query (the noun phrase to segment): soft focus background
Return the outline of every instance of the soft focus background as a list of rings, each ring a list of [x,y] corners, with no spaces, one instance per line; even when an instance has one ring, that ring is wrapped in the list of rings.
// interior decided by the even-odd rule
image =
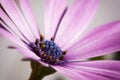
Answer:
[[[21,60],[23,56],[16,51],[17,50],[13,50],[7,49],[8,44],[9,45],[12,45],[12,43],[3,38],[0,37],[0,80],[28,80],[28,79],[30,75],[31,70],[30,67],[29,62],[22,62]],[[100,25],[103,24],[116,20],[120,19],[120,0],[100,0],[100,5],[96,14],[88,29],[88,30],[92,29],[92,28]],[[36,18],[38,23],[41,27],[42,33],[43,31],[43,18],[44,4],[45,0],[31,0],[31,2],[33,9]],[[54,74],[46,77],[42,80],[70,80],[70,78],[64,76],[64,74],[56,73]],[[105,57],[108,59],[113,59],[113,55],[109,55]],[[74,0],[69,0],[69,4],[70,3]]]

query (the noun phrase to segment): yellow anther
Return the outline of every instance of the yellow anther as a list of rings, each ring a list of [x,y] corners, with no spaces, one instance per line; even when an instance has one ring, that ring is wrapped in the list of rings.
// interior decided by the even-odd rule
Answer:
[[[52,42],[54,39],[54,37],[51,37]]]
[[[52,60],[52,56],[49,56],[49,59]]]
[[[45,48],[47,46],[44,44],[40,46],[43,48]]]
[[[44,39],[44,35],[41,34],[40,37],[40,41],[43,41]]]
[[[56,60],[55,58],[55,63],[58,63],[59,62],[59,58],[57,58]]]
[[[40,41],[38,40],[40,39],[36,39],[36,42]]]
[[[39,40],[40,39],[36,39],[35,42],[35,44],[38,44]]]
[[[64,55],[68,52],[67,51],[68,50],[63,51],[63,55]]]
[[[44,58],[48,57],[47,56],[44,52],[43,57]]]
[[[44,44],[42,41],[39,43],[40,46]]]
[[[40,46],[43,48],[47,47],[46,46],[43,42],[40,42]]]
[[[65,55],[61,54],[63,55],[60,57],[60,60],[63,60]]]

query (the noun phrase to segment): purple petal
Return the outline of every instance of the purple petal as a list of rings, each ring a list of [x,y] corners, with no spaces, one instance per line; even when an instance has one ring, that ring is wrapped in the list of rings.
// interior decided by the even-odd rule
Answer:
[[[13,34],[20,37],[21,39],[27,42],[26,40],[19,31],[14,24],[5,13],[0,7],[0,15],[1,19],[5,21],[7,23],[5,23],[1,21],[0,22],[3,26],[3,27]],[[7,24],[7,25],[6,26],[6,24]]]
[[[22,14],[15,3],[14,0],[1,0],[1,4],[11,19],[16,25],[16,27],[18,27],[21,32],[31,41],[34,41],[34,37],[29,28]]]
[[[106,60],[107,61],[102,60],[104,61],[93,61],[79,62],[73,62],[65,65],[68,65],[64,67],[71,69],[69,70],[73,69],[73,71],[76,71],[80,74],[89,78],[89,80],[93,80],[93,79],[97,80],[95,79],[100,80],[119,80],[120,78],[120,61]],[[90,74],[91,72],[91,76]]]
[[[34,60],[47,67],[49,66],[49,65],[41,61],[40,57],[38,56],[33,52],[26,47],[27,48],[24,48],[16,46],[16,48],[24,57],[24,59],[29,59]]]
[[[96,61],[91,61],[79,62],[69,63],[72,65],[83,66],[96,68],[109,70],[113,71],[120,72],[120,61],[112,60],[100,60]]]
[[[40,60],[40,59],[37,55],[36,56],[34,52],[30,51],[27,47],[25,48],[17,47],[16,45],[16,49],[23,55],[25,56],[23,57],[30,58],[36,60]]]
[[[90,73],[92,72],[82,71],[81,69],[81,71],[76,69],[77,72],[81,75],[87,77],[85,78],[89,78],[86,80],[107,80],[109,79],[105,77],[100,75],[94,74]]]
[[[29,0],[19,0],[19,3],[23,13],[30,27],[36,38],[39,38],[39,29],[35,20],[35,18],[32,12],[33,12],[30,4]]]
[[[68,68],[66,68],[62,66],[63,67],[59,66],[53,66],[54,69],[68,77],[74,80],[88,80],[88,79],[74,71],[73,71]]]
[[[22,49],[27,48],[25,44],[16,36],[13,35],[9,32],[4,29],[0,28],[0,36],[1,36],[9,40],[10,41],[11,41],[16,44],[18,45],[14,45],[15,49],[17,49],[17,47],[24,48]]]
[[[5,30],[1,28],[0,29],[0,36],[4,37],[10,41],[11,41],[17,45],[11,46],[9,46],[9,48],[13,48],[18,50],[20,53],[21,54],[25,57],[23,58],[27,58],[28,60],[28,58],[32,60],[34,60],[38,62],[47,67],[49,65],[41,61],[39,57],[36,55],[34,54],[36,53],[34,53],[28,49],[24,43],[18,38],[12,35],[12,34]],[[1,26],[0,25],[0,27],[1,27]]]
[[[25,44],[18,38],[12,35],[12,34],[5,30],[1,28],[0,29],[0,36],[4,37],[9,40],[18,45],[18,46],[25,47]]]
[[[61,48],[65,50],[70,46],[72,45],[80,39],[82,34],[87,27],[88,25],[91,21],[95,13],[98,6],[98,0],[75,0],[75,1],[68,9],[61,23],[56,36],[55,41]]]
[[[49,39],[52,37],[53,37],[56,29],[59,22],[59,20],[65,9],[67,5],[67,0],[46,0],[45,11],[44,19],[45,21],[44,20],[45,24],[44,22],[45,28],[45,35],[46,39],[50,40]]]
[[[82,79],[85,80],[96,80],[94,79],[101,80],[107,80],[109,79],[105,77],[100,75],[94,74],[93,73],[81,70],[73,66],[70,66],[70,65],[66,67],[68,69],[72,71],[73,72],[75,72],[79,74],[78,76],[83,76],[87,79]]]
[[[115,52],[120,50],[120,34],[119,36],[120,32],[120,21],[117,21],[110,23],[99,27],[94,30],[91,32],[85,37],[76,44],[69,48],[68,50],[68,54],[66,58],[68,58],[70,60],[77,60],[89,58],[93,57],[100,56],[111,53]]]
[[[78,68],[84,71],[89,72],[92,74],[92,73],[95,74],[100,75],[109,79],[106,80],[119,80],[120,78],[120,72],[116,72],[108,70],[100,69],[88,67],[80,67],[82,68]],[[96,77],[96,79],[97,79],[97,78]]]
[[[4,29],[4,30],[8,31],[2,24],[0,20],[0,28]]]
[[[34,54],[36,53],[34,53],[28,49],[24,43],[18,38],[17,37],[12,35],[12,34],[5,30],[1,28],[0,29],[0,36],[4,37],[9,40],[18,45],[14,45],[15,49],[16,49],[26,58],[28,58],[32,60],[35,60],[40,63],[44,65],[44,66],[48,66],[48,64],[44,63],[39,59],[41,58],[36,55]]]

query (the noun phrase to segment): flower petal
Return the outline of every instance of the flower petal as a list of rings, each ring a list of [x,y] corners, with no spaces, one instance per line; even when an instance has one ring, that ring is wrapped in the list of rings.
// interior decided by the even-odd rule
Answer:
[[[18,45],[22,47],[25,47],[25,44],[18,38],[12,35],[12,34],[5,30],[1,28],[0,29],[0,36],[4,37],[9,40]]]
[[[29,0],[19,0],[19,3],[23,13],[28,23],[28,24],[30,27],[36,38],[40,38],[39,31],[39,29],[35,20],[35,18],[32,12],[33,12],[31,7],[30,4]]]
[[[19,51],[24,57],[24,59],[28,59],[37,61],[38,62],[47,67],[49,66],[49,65],[41,61],[40,57],[38,56],[33,52],[26,47],[24,48],[16,46],[17,51]]]
[[[36,53],[34,53],[28,49],[28,48],[20,39],[15,36],[12,35],[12,34],[5,30],[1,28],[0,29],[0,36],[4,37],[9,40],[18,45],[14,45],[15,49],[17,49],[24,57],[28,59],[28,58],[32,60],[34,60],[44,65],[44,66],[48,66],[48,64],[44,63],[39,59],[41,58],[36,55],[34,54]],[[0,25],[0,27],[1,27],[1,26]]]
[[[36,53],[34,53],[27,48],[16,47],[16,48],[20,53],[24,55],[24,57],[29,58],[36,60],[40,60],[40,58],[36,55],[34,54]]]
[[[104,80],[119,80],[120,78],[120,61],[107,60],[104,60],[100,61],[93,61],[79,62],[74,62],[66,65],[72,66],[74,69],[79,70],[78,72],[81,71],[90,73],[94,75],[98,75],[106,78],[108,79],[101,79]],[[95,79],[100,80],[102,80],[96,77]]]
[[[83,66],[96,68],[109,70],[117,72],[120,72],[120,61],[114,60],[99,60],[97,61],[90,61],[80,62],[76,62],[72,63],[72,61],[69,65],[71,64],[72,65],[74,65]]]
[[[15,26],[19,28],[19,29],[24,35],[25,36],[31,41],[34,41],[34,37],[29,28],[22,14],[15,3],[14,0],[1,0],[1,4],[3,8],[4,8],[6,12],[14,23],[17,25]]]
[[[45,28],[45,36],[47,40],[48,38],[48,40],[52,37],[53,37],[57,27],[60,19],[63,13],[66,8],[67,4],[67,0],[46,0],[45,11],[44,19],[45,21],[44,20],[45,24],[44,22]]]
[[[68,68],[66,68],[62,66],[52,66],[54,69],[63,74],[66,76],[67,76],[72,79],[75,80],[88,80],[88,79],[74,71],[73,71]]]
[[[109,79],[106,80],[120,80],[120,72],[115,72],[113,71],[100,69],[87,67],[81,67],[80,69],[84,70],[82,71],[87,71],[91,73],[92,75],[92,73],[95,74],[103,76]],[[97,78],[96,77],[96,79],[97,79]]]
[[[120,21],[116,21],[111,23],[110,23],[96,28],[96,29],[91,32],[85,37],[76,44],[69,48],[68,51],[68,55],[66,55],[69,59],[70,60],[79,60],[93,57],[105,55],[106,54],[115,52],[120,50],[120,34],[119,36],[120,32]]]
[[[81,38],[82,32],[84,32],[84,31],[87,27],[88,25],[91,21],[95,13],[98,6],[98,0],[75,0],[75,1],[68,9],[61,23],[56,36],[55,41],[61,48],[65,50],[71,45],[76,42]]]
[[[74,70],[78,72],[80,74],[83,76],[87,77],[88,79],[89,80],[107,80],[109,79],[105,77],[100,75],[89,73],[91,72],[77,70],[76,68],[76,70],[74,68],[73,72]]]
[[[23,40],[27,42],[27,40],[25,39],[25,37],[23,37],[23,36],[18,29],[18,28],[14,25],[14,23],[10,20],[10,18],[5,14],[5,12],[0,8],[0,17],[1,17],[0,23],[2,24],[4,28],[7,29],[10,32],[15,35],[18,36]],[[3,20],[5,20],[3,21]],[[4,21],[6,21],[4,22]]]

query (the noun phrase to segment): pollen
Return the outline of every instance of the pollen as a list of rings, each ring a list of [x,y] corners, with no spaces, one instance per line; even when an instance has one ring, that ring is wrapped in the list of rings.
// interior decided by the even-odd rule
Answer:
[[[49,56],[49,59],[52,60],[52,56]]]
[[[53,65],[63,64],[64,62],[64,58],[67,52],[67,50],[63,51],[61,49],[54,41],[54,40],[53,36],[50,40],[45,40],[45,38],[41,33],[40,38],[41,39],[36,39],[36,41],[35,42],[30,44],[30,47],[33,52],[38,56],[40,57],[43,62]]]

